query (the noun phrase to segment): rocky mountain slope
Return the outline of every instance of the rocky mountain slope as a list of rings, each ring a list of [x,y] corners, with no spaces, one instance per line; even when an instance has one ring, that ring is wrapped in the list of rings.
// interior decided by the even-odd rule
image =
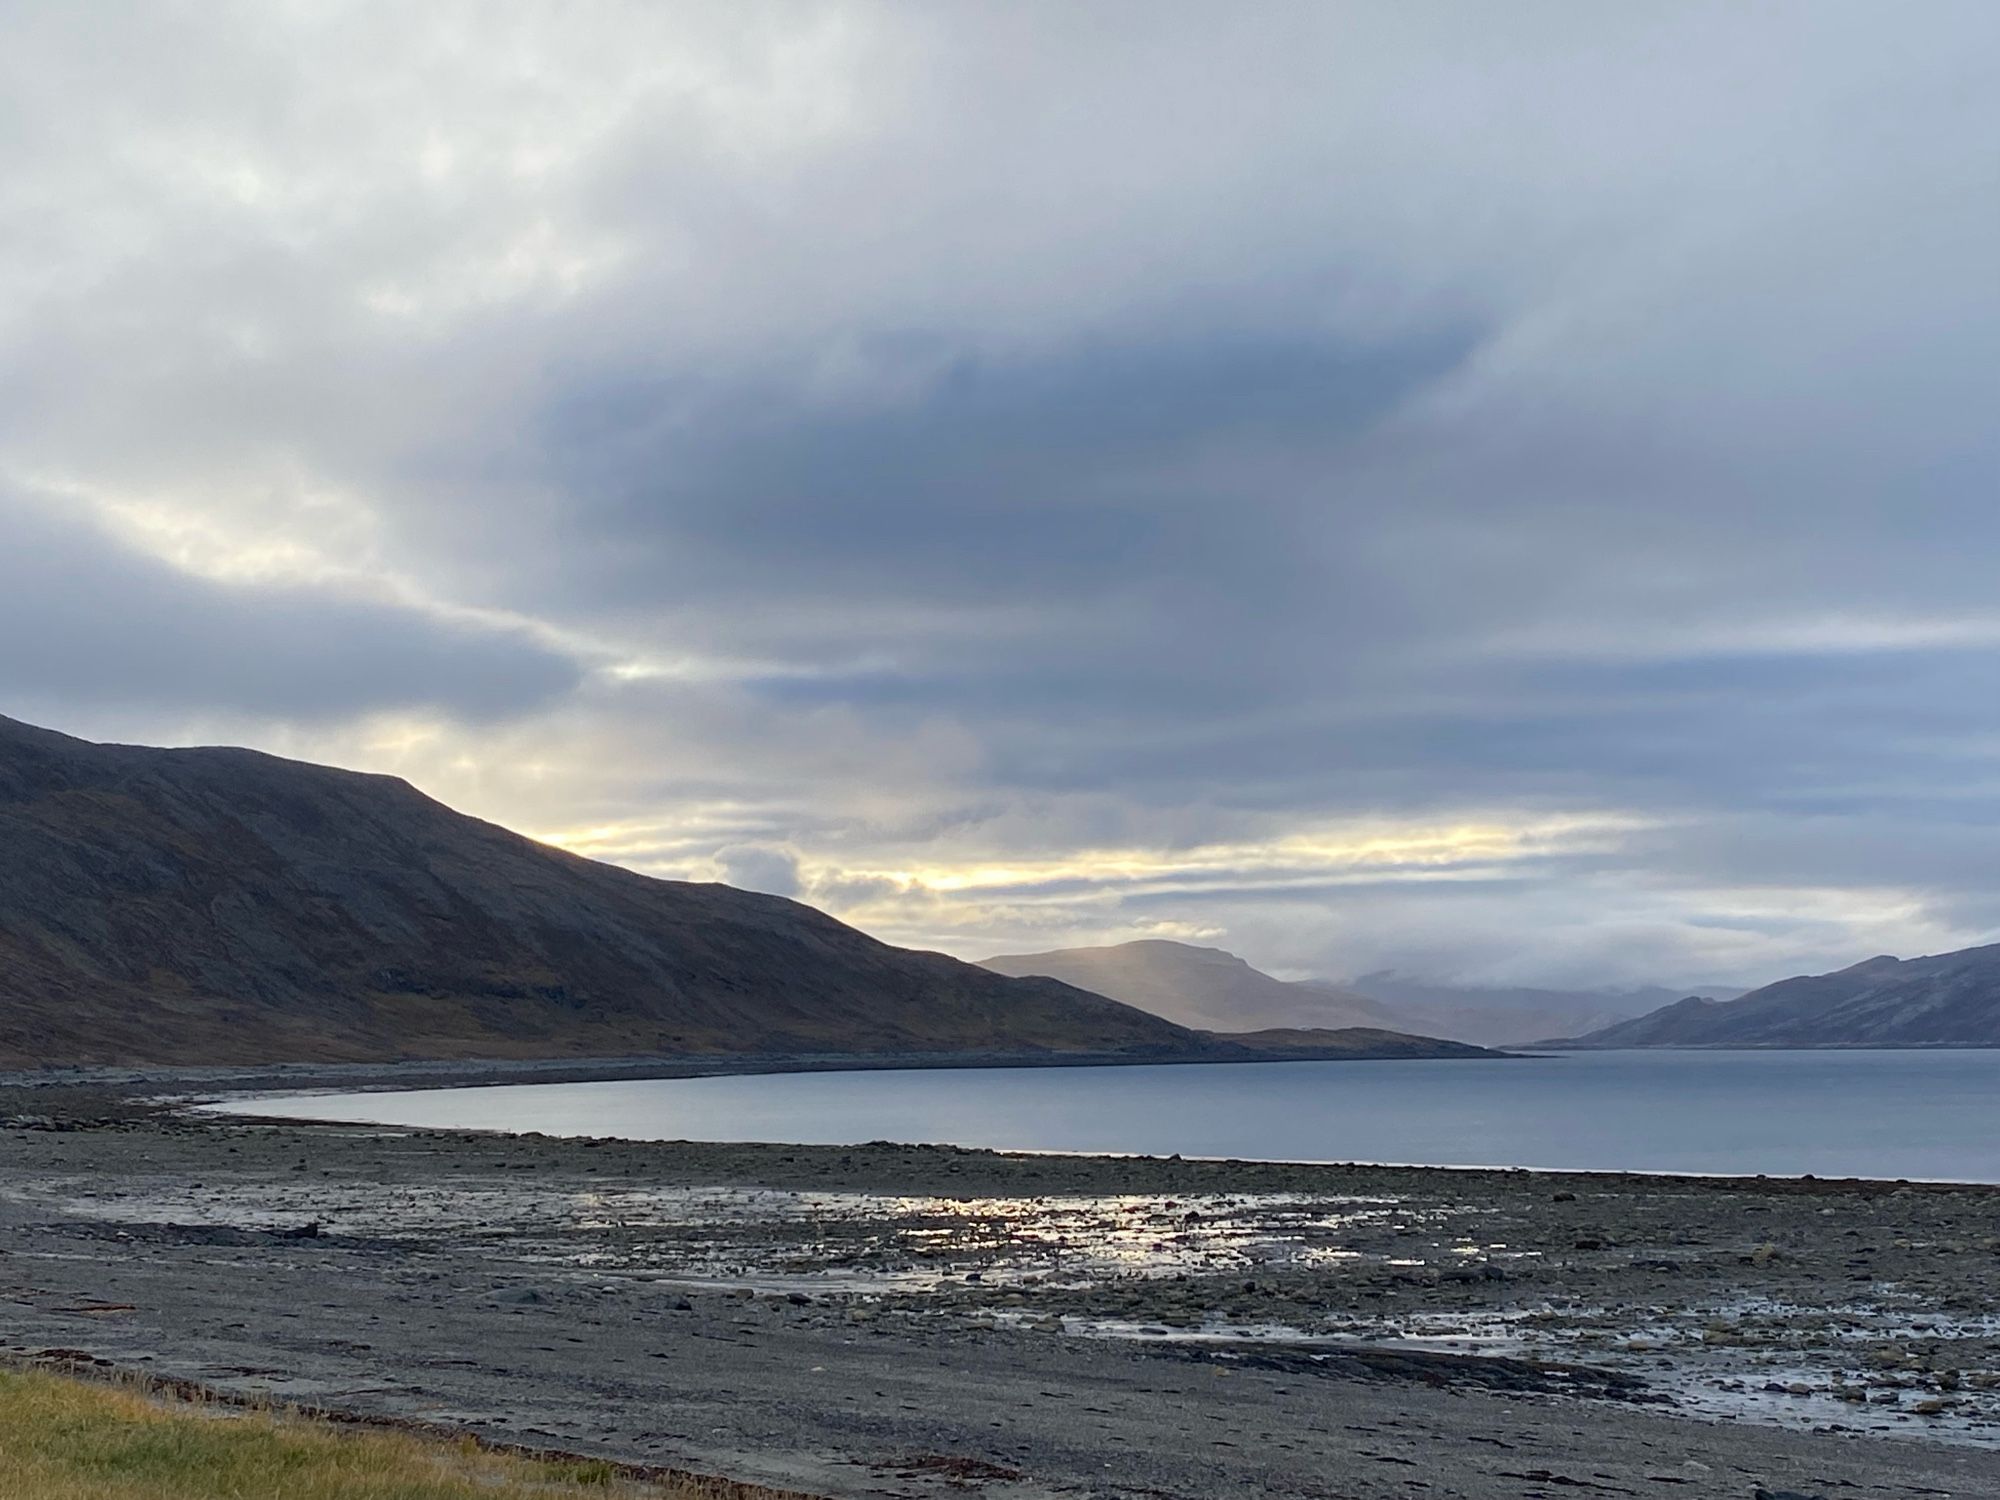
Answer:
[[[1046,976],[1123,1001],[1197,1030],[1232,1031],[1364,1028],[1408,1030],[1394,1009],[1342,988],[1318,981],[1286,982],[1267,975],[1227,951],[1164,940],[1141,940],[1122,944],[995,956],[981,961],[983,966],[1003,974]]]
[[[2000,944],[1907,960],[1882,955],[1833,973],[1785,979],[1728,1002],[1689,998],[1644,1016],[1550,1045],[1584,1048],[1664,1046],[1754,1047],[2000,1047]]]
[[[146,1063],[760,1052],[1031,1052],[1175,1056],[1213,1045],[1159,1017],[1049,979],[1013,980],[942,955],[895,949],[799,903],[722,886],[661,881],[567,854],[443,807],[400,780],[318,767],[236,749],[169,750],[93,744],[0,718],[0,1067],[89,1061]]]

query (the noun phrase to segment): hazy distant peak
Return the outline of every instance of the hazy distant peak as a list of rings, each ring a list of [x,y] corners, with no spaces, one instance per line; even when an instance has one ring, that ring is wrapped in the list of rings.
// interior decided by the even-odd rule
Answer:
[[[1229,951],[1162,939],[1143,939],[1112,945],[1086,946],[1035,953],[997,955],[983,961],[984,966],[1009,975],[1050,977],[1115,998],[1198,1029],[1219,1031],[1336,1029],[1366,1027],[1399,1031],[1413,1030],[1394,1009],[1338,986],[1318,982],[1290,983],[1265,973]]]
[[[1350,981],[1353,990],[1394,1007],[1412,1025],[1434,1034],[1492,1046],[1524,1045],[1552,1036],[1576,1035],[1630,1019],[1679,1001],[1687,991],[1658,985],[1565,989],[1525,986],[1484,985],[1422,978],[1392,970],[1379,970]]]

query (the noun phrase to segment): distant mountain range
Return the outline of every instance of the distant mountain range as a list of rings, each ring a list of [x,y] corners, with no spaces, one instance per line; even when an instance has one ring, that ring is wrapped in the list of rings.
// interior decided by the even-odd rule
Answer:
[[[1580,1031],[1638,1015],[1675,998],[1682,992],[1654,987],[1626,990],[1576,991],[1466,987],[1413,979],[1383,970],[1345,985],[1323,980],[1281,981],[1227,951],[1166,940],[1140,940],[1121,944],[995,956],[981,962],[1004,975],[1044,975],[1115,998],[1196,1029],[1221,1030],[1351,1027],[1373,1028],[1495,1047],[1523,1044],[1558,1033]]]
[[[800,903],[720,885],[662,881],[571,855],[446,808],[398,779],[331,769],[237,749],[166,749],[94,744],[0,717],[0,1066],[784,1053],[1221,1059],[1265,1055],[1377,1056],[1450,1048],[1410,1038],[1323,1032],[1233,1042],[1051,978],[1012,979],[940,954],[895,949]]]
[[[2000,946],[1987,946],[1907,960],[1882,955],[1833,973],[1785,979],[1729,1001],[1688,998],[1638,1018],[1549,1044],[1577,1048],[1656,1047],[2000,1047]]]
[[[1457,985],[1403,976],[1393,971],[1380,971],[1347,982],[1347,989],[1386,1006],[1402,1028],[1497,1047],[1526,1045],[1551,1036],[1583,1033],[1639,1016],[1683,997],[1688,991],[1657,986],[1581,990]]]
[[[1270,1029],[1366,1027],[1407,1031],[1391,1007],[1331,984],[1285,982],[1266,974],[1227,951],[1164,940],[1140,940],[1120,944],[993,956],[981,961],[983,967],[1011,976],[1046,976],[1123,1001],[1196,1030],[1243,1031]]]

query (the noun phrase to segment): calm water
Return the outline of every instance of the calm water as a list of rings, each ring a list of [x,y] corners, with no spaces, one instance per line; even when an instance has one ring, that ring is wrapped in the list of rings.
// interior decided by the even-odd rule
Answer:
[[[863,1072],[511,1086],[258,1099],[228,1106],[248,1113],[346,1121],[653,1139],[839,1144],[887,1140],[1015,1149],[1279,1159],[2000,1181],[2000,1051],[1789,1052],[1613,1052],[1506,1061],[1403,1061]]]

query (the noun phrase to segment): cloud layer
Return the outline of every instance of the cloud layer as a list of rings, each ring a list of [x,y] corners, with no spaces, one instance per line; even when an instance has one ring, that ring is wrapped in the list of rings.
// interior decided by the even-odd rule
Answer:
[[[0,709],[118,738],[230,739],[407,773],[463,806],[643,869],[802,895],[897,940],[977,952],[1152,933],[1217,941],[1289,972],[1411,971],[1528,981],[1732,981],[1992,936],[2000,672],[1992,370],[2000,353],[1998,105],[1980,70],[2000,34],[1992,7],[1517,5],[1504,18],[1447,6],[595,6],[440,4],[423,7],[9,8],[0,84]]]

